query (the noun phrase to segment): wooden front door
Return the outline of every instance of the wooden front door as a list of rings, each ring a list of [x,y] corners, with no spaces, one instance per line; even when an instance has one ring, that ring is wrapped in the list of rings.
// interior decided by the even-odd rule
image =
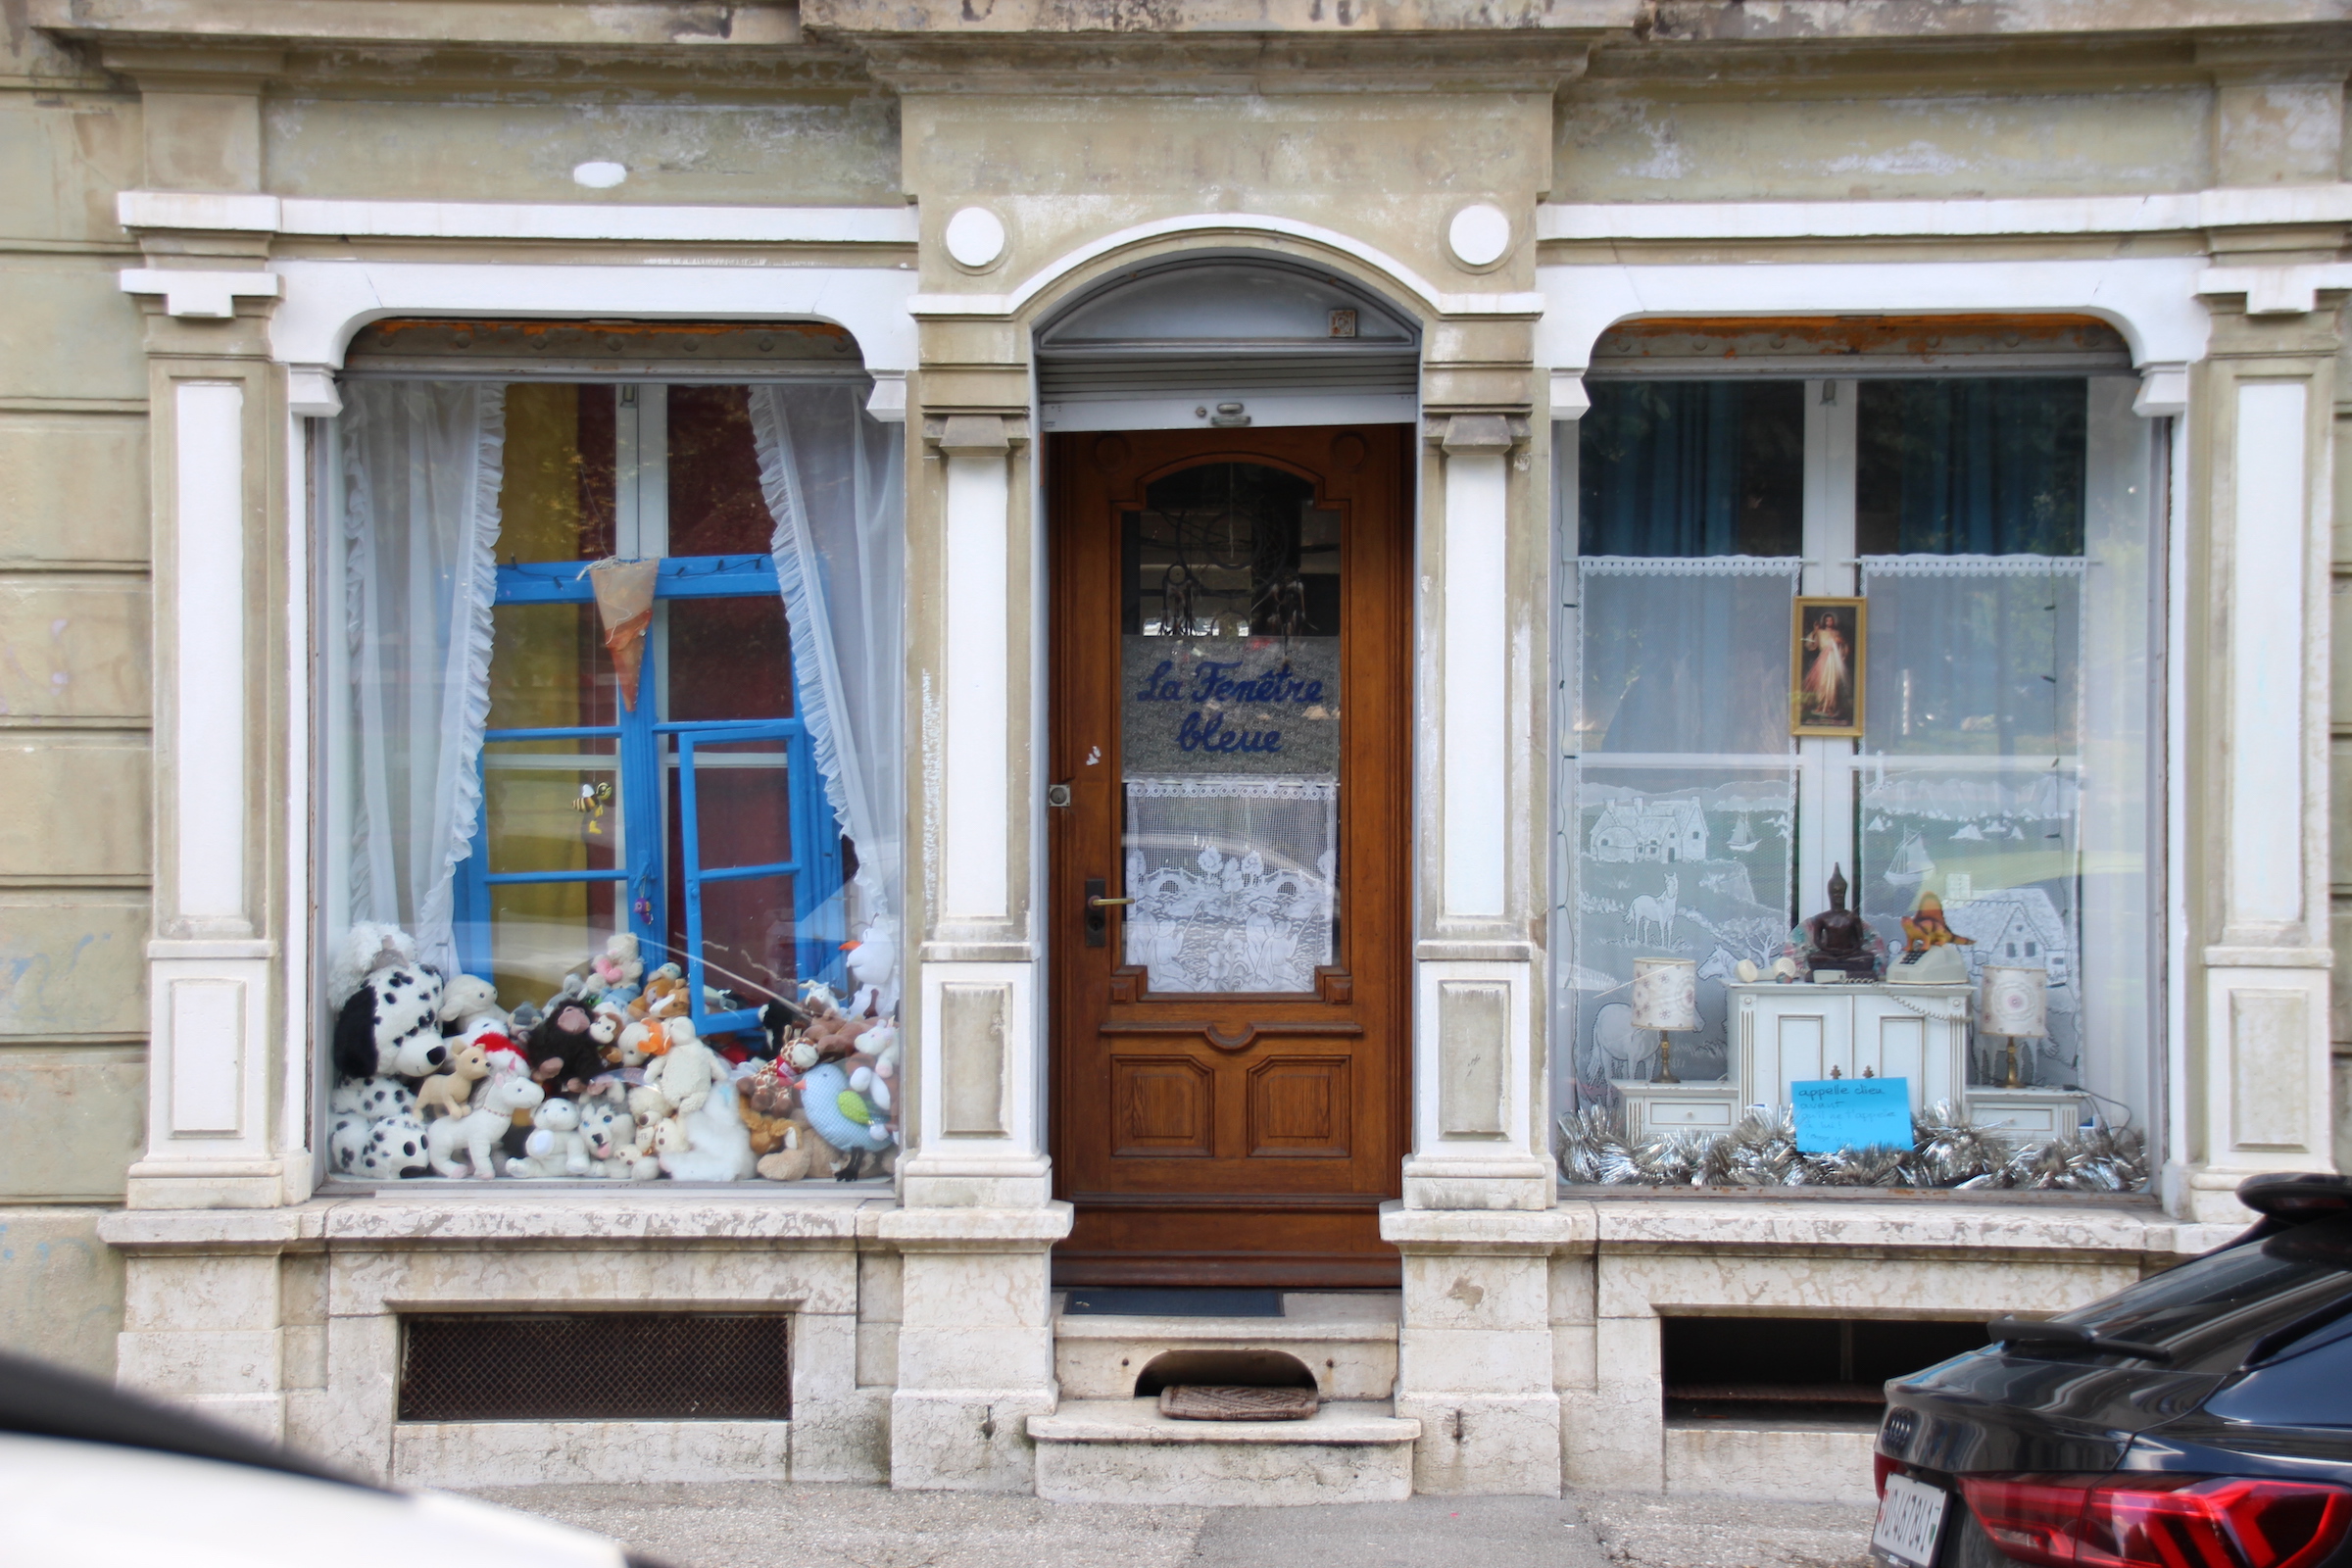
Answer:
[[[1054,1254],[1059,1283],[1331,1287],[1395,1285],[1397,1257],[1378,1237],[1377,1205],[1396,1195],[1406,1135],[1410,642],[1406,431],[1398,426],[1061,434],[1051,437],[1052,747],[1050,808],[1054,1148],[1058,1194],[1076,1205],[1075,1230]]]

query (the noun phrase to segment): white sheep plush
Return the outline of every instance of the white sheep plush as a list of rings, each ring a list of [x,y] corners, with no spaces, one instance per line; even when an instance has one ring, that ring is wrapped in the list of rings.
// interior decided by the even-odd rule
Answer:
[[[750,1135],[737,1112],[734,1086],[723,1080],[710,1085],[696,1108],[661,1124],[661,1167],[674,1181],[739,1181],[753,1176],[758,1161],[751,1148]]]
[[[702,1108],[710,1098],[713,1087],[728,1080],[728,1065],[701,1041],[692,1021],[679,1017],[666,1022],[669,1050],[646,1068],[647,1084],[657,1088],[676,1115],[689,1115]]]
[[[491,982],[476,976],[461,974],[450,980],[444,988],[438,1015],[446,1033],[464,1035],[477,1023],[488,1019],[502,1034],[511,1030],[511,1016],[498,1005],[496,991]]]
[[[591,1175],[591,1159],[586,1139],[581,1135],[581,1109],[574,1101],[564,1098],[546,1099],[532,1113],[533,1130],[526,1140],[524,1156],[508,1160],[507,1175],[524,1179],[581,1177]]]
[[[426,1129],[428,1153],[432,1169],[441,1176],[489,1178],[496,1175],[492,1152],[512,1123],[514,1111],[536,1109],[545,1098],[542,1090],[525,1075],[496,1077],[475,1095],[472,1107],[466,1115],[441,1118]],[[461,1168],[454,1156],[463,1150],[470,1168]]]

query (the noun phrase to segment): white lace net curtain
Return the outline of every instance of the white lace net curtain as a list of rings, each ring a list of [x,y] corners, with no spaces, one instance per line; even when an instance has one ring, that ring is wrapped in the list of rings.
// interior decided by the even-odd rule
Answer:
[[[1127,779],[1126,891],[1136,900],[1124,921],[1126,962],[1148,968],[1150,989],[1167,993],[1309,993],[1318,967],[1332,963],[1338,815],[1337,781],[1239,775]]]

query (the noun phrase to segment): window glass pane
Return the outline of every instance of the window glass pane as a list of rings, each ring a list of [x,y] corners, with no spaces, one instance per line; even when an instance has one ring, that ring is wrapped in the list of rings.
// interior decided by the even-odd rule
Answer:
[[[615,505],[614,389],[609,386],[522,382],[506,387],[506,430],[501,490],[498,552],[500,561],[595,561],[613,555]]]
[[[2080,378],[2000,378],[1868,380],[1860,384],[1855,496],[1858,553],[1866,556],[1915,553],[2081,556],[2084,530],[2086,380]]]
[[[500,605],[493,612],[493,639],[489,671],[489,729],[612,725],[618,707],[617,681],[593,605],[562,604]]]
[[[669,554],[675,556],[768,554],[774,529],[760,484],[760,468],[746,387],[679,384],[667,388]]]
[[[1314,989],[1316,969],[1333,961],[1340,793],[1340,671],[1341,514],[1316,508],[1311,482],[1268,466],[1229,462],[1192,467],[1152,484],[1143,509],[1124,514],[1124,691],[1121,760],[1127,796],[1124,893],[1135,899],[1124,921],[1126,962],[1147,968],[1153,991],[1185,993],[1303,993]]]
[[[2047,970],[2049,1037],[2020,1043],[2021,1081],[2028,1087],[2082,1082],[2077,851],[2082,790],[2073,758],[2044,758],[2010,764],[1873,765],[1862,774],[1859,798],[1862,823],[1858,908],[1895,953],[1905,944],[1902,920],[1933,895],[1949,929],[1962,940],[1973,976],[1988,963]],[[1974,1064],[1973,1082],[1999,1082],[2000,1066],[1985,1056]]]
[[[492,875],[606,871],[622,865],[625,856],[622,787],[613,739],[591,738],[484,744],[482,843],[487,852],[485,870]],[[585,954],[602,948],[606,935],[626,925],[617,908],[616,880],[493,882],[489,888],[491,980],[503,996],[539,998],[556,988]],[[462,952],[469,934],[461,933]]]
[[[1587,556],[1796,555],[1802,549],[1803,383],[1799,381],[1731,381],[1596,380],[1589,383],[1592,406],[1580,423],[1581,553]]]
[[[795,710],[791,650],[784,604],[776,594],[764,592],[745,598],[673,599],[663,604],[667,647],[665,717],[675,721],[790,717]]]
[[[2079,562],[2061,560],[2044,569],[2015,570],[1958,562],[1929,573],[1877,566],[1866,573],[1870,607],[1865,752],[1889,754],[2000,757],[2071,755],[2078,749],[2082,657],[2081,573]]]
[[[1674,1071],[1687,1082],[1718,1079],[1728,1068],[1724,983],[1743,958],[1768,968],[1787,941],[1795,836],[1794,773],[1788,769],[1588,765],[1581,770],[1574,819],[1576,951],[1564,981],[1576,1017],[1574,1103],[1605,1103],[1612,1098],[1610,1081],[1648,1077],[1658,1064],[1655,1033],[1634,1030],[1628,986],[1637,956],[1680,956],[1698,960],[1701,1030],[1677,1036],[1672,1050]]]
[[[773,864],[795,859],[787,759],[781,741],[762,740],[736,744],[699,744],[695,749],[696,810],[701,869],[714,874],[731,868]],[[800,975],[794,877],[788,874],[736,877],[713,874],[701,881],[701,924],[706,985],[729,993],[737,1005],[757,1006],[773,998],[795,996]],[[671,928],[683,942],[687,929],[687,879],[681,875],[670,878]],[[671,863],[684,867],[682,811],[673,813],[668,837]],[[675,794],[675,752],[669,757]]]
[[[1582,571],[1583,705],[1574,740],[1581,753],[1788,753],[1792,747],[1788,725],[1787,652],[1793,571],[1737,575],[1623,570],[1587,564]]]

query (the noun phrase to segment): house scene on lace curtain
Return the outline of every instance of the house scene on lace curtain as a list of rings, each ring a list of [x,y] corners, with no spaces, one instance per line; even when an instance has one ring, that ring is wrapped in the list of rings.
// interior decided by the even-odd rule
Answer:
[[[1576,447],[1567,634],[1579,660],[1563,764],[1561,865],[1569,881],[1559,991],[1561,1032],[1574,1042],[1556,1089],[1561,1173],[1572,1184],[2142,1188],[2150,1024],[2135,987],[2150,942],[2147,670],[2148,453],[2122,378],[2000,374],[1850,381],[1596,379]],[[1849,1077],[1905,1079],[1913,1125],[1903,1147],[1810,1149],[1796,1108],[1802,1084]]]
[[[353,380],[331,451],[343,547],[337,681],[326,740],[330,832],[326,997],[333,1018],[328,1174],[342,1180],[852,1181],[889,1176],[900,1142],[901,435],[866,415],[864,377],[835,374],[750,384]]]

